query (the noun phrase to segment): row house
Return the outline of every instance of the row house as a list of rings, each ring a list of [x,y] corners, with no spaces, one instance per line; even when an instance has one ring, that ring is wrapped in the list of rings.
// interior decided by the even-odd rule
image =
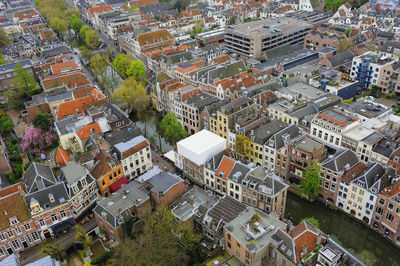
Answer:
[[[348,195],[346,204],[343,210],[356,218],[369,224],[371,221],[378,196],[378,195],[390,182],[395,175],[394,169],[390,168],[386,168],[381,165],[377,163],[373,163],[359,176],[350,182]]]
[[[153,165],[152,158],[149,141],[147,139],[140,135],[128,139],[124,141],[119,142],[114,145],[112,152],[121,163],[121,169],[122,173],[127,179],[131,180],[140,175],[151,169]]]
[[[212,95],[207,93],[203,93],[193,97],[189,97],[186,101],[182,101],[181,104],[182,115],[181,116],[181,122],[186,131],[190,134],[193,134],[198,132],[202,129],[200,121],[202,120],[200,115],[204,108],[207,106],[214,104],[219,101],[218,97]]]
[[[343,113],[339,110],[330,108],[318,113],[313,119],[311,125],[310,134],[315,137],[327,144],[332,146],[339,147],[342,140],[342,134],[351,129],[359,125],[360,121],[354,118]]]
[[[110,186],[119,180],[124,177],[124,174],[121,162],[115,158],[110,155],[109,153],[104,150],[99,150],[94,159],[94,166],[90,170],[90,174],[97,184],[100,192],[102,196],[107,196],[111,193]]]
[[[309,135],[304,135],[296,140],[296,141],[289,145],[288,150],[287,160],[288,166],[288,173],[285,178],[291,183],[299,184],[303,178],[303,174],[307,169],[308,166],[314,161],[322,162],[327,157],[327,153],[325,145],[318,141],[313,139]]]
[[[38,228],[33,219],[24,200],[25,191],[25,187],[23,183],[17,183],[0,190],[0,207],[2,215],[0,230],[0,238],[1,242],[0,247],[0,260],[14,253],[18,253],[23,250],[36,245],[42,240],[39,234]]]
[[[33,220],[38,229],[38,233],[41,239],[48,239],[58,235],[65,230],[75,225],[74,214],[70,208],[69,195],[65,183],[55,176],[51,166],[44,164],[33,162],[23,174],[23,182],[26,188],[26,194],[23,196],[28,207]]]
[[[346,185],[341,183],[347,183],[342,181],[342,178],[349,173],[354,171],[353,168],[357,168],[360,163],[359,158],[356,153],[348,149],[340,151],[333,155],[328,156],[328,158],[321,163],[322,174],[321,172],[322,181],[320,193],[320,197],[324,200],[323,201],[333,205],[337,205],[337,199],[338,193],[342,194],[347,193],[344,189]]]
[[[62,169],[61,179],[64,180],[69,198],[69,206],[73,213],[74,219],[78,221],[82,218],[89,212],[92,210],[99,196],[98,190],[96,184],[96,179],[91,175],[87,169],[80,164],[73,161],[69,161]]]
[[[335,34],[330,34],[316,31],[312,31],[307,34],[304,38],[304,47],[305,49],[314,50],[319,50],[324,48],[328,46],[333,47],[337,47],[340,41],[343,37],[344,36],[338,36]]]
[[[142,54],[148,53],[155,50],[165,49],[165,47],[175,47],[175,40],[173,36],[165,29],[160,30],[139,34],[136,39],[133,40],[133,50],[134,54],[133,55],[137,58],[142,58]]]
[[[400,237],[400,185],[399,178],[392,176],[382,191],[378,195],[375,208],[373,214],[373,219],[371,219],[370,224],[373,228],[385,236],[394,241],[399,241]]]

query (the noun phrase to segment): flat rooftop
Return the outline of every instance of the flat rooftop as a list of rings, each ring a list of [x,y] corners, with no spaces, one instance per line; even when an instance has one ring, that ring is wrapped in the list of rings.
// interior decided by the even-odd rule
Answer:
[[[318,113],[317,116],[322,119],[326,120],[339,125],[345,127],[351,124],[357,120],[355,119],[342,113],[336,111],[332,109],[327,109],[322,112]]]
[[[301,30],[307,28],[312,28],[311,24],[291,18],[280,18],[274,19],[270,18],[268,19],[235,25],[231,28],[226,29],[227,33],[242,35],[254,38],[260,38],[260,36],[263,38],[274,35],[287,35]]]
[[[309,138],[305,137],[304,138],[297,142],[294,146],[296,146],[298,149],[303,150],[310,153],[314,152],[324,147],[324,145],[323,144]]]

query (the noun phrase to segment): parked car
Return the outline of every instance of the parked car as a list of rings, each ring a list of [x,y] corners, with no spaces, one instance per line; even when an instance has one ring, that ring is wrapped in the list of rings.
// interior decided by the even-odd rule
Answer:
[[[381,95],[377,93],[372,93],[371,96],[375,98],[381,98]]]

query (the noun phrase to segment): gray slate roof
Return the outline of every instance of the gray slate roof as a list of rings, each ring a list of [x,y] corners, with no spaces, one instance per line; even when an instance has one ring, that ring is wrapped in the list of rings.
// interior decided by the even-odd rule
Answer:
[[[178,184],[184,181],[178,177],[173,175],[167,172],[163,172],[159,174],[154,176],[147,181],[153,186],[150,191],[156,194],[160,193],[164,194],[173,187]]]
[[[335,155],[331,158],[326,159],[321,165],[325,168],[329,169],[335,172],[338,172],[346,168],[350,169],[359,163],[359,159],[355,152],[351,151],[353,150],[346,149]]]

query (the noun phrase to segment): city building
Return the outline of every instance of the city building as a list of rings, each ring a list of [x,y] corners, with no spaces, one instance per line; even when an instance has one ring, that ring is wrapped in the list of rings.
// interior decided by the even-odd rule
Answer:
[[[268,18],[263,20],[242,24],[232,26],[228,26],[225,32],[225,48],[230,52],[249,57],[258,57],[266,54],[265,52],[275,48],[287,45],[292,46],[303,44],[305,35],[312,30],[312,26],[305,22],[290,18],[284,18],[274,19]]]

